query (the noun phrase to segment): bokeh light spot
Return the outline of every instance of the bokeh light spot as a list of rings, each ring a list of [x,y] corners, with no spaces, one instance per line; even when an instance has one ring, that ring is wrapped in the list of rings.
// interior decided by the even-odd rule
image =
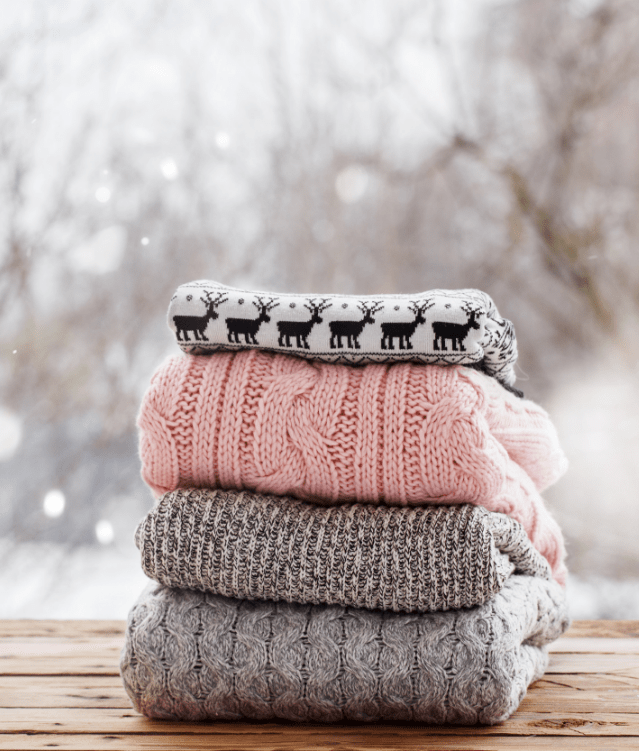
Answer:
[[[170,181],[174,180],[178,177],[179,171],[176,162],[172,159],[166,159],[161,163],[160,168],[162,173],[165,178]]]
[[[22,421],[13,413],[5,408],[0,408],[0,461],[7,460],[13,457],[22,440]],[[14,349],[13,354],[18,352]]]
[[[111,190],[105,186],[101,186],[96,190],[95,195],[96,200],[101,203],[106,203],[110,200],[111,196]]]
[[[113,542],[115,535],[113,526],[109,520],[99,520],[95,527],[95,536],[99,543],[103,545],[107,545]]]
[[[46,516],[52,518],[58,518],[63,514],[66,504],[66,500],[63,492],[57,489],[55,489],[47,492],[43,500],[43,510]]]
[[[352,165],[339,172],[335,181],[335,189],[337,194],[341,201],[348,204],[357,202],[362,198],[368,186],[369,178],[367,170],[358,165]]]

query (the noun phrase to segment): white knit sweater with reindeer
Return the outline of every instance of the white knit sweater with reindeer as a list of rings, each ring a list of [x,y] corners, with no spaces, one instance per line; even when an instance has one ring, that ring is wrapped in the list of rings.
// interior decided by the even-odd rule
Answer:
[[[458,364],[478,367],[512,389],[515,380],[514,365],[518,356],[513,324],[500,316],[493,301],[486,293],[474,289],[452,290],[434,290],[408,295],[351,296],[344,295],[271,293],[232,288],[213,281],[202,280],[181,285],[172,298],[168,313],[168,323],[183,351],[194,354],[203,354],[222,349],[257,348],[325,361],[357,365],[378,362],[411,361],[427,364]]]

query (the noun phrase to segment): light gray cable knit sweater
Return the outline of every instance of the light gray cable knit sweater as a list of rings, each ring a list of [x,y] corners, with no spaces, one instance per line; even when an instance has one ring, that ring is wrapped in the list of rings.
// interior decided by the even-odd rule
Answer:
[[[245,601],[151,584],[131,611],[120,666],[125,687],[137,710],[150,717],[187,720],[273,719],[318,722],[400,720],[432,723],[491,724],[507,719],[520,703],[530,682],[540,677],[548,664],[546,645],[564,632],[569,623],[563,591],[556,582],[537,577],[511,575],[501,591],[480,607],[438,613],[406,614],[335,606]]]
[[[353,504],[325,508],[292,499],[247,492],[193,489],[175,491],[164,495],[138,526],[135,537],[146,575],[167,586],[199,590],[241,599],[333,604],[396,611],[442,611],[480,605],[500,591],[513,571],[550,579],[549,563],[533,548],[522,526],[511,518],[470,504],[403,508]]]

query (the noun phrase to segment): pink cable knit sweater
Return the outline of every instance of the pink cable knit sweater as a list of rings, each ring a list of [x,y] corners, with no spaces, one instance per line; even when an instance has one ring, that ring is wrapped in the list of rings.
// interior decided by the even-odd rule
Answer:
[[[467,367],[401,364],[374,364],[359,368],[306,361],[300,358],[254,350],[198,356],[175,356],[166,361],[154,375],[142,403],[138,421],[143,478],[158,496],[181,486],[255,490],[331,504],[356,501],[402,505],[433,503],[469,502],[509,515],[522,523],[536,548],[550,561],[556,580],[565,582],[564,547],[560,530],[538,493],[562,476],[567,463],[547,413],[533,402],[512,396],[493,379]]]

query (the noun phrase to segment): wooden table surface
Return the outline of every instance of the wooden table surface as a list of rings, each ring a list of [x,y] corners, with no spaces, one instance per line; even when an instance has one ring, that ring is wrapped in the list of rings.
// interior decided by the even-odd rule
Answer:
[[[83,750],[182,749],[293,750],[321,751],[357,749],[470,749],[490,751],[494,749],[599,749],[639,749],[639,621],[577,621],[566,635],[552,646],[550,668],[544,677],[533,685],[513,718],[494,727],[461,727],[392,724],[323,726],[286,723],[227,723],[190,724],[148,720],[133,710],[121,684],[118,670],[119,654],[123,643],[124,621],[17,621],[0,621],[0,749],[64,749]]]

